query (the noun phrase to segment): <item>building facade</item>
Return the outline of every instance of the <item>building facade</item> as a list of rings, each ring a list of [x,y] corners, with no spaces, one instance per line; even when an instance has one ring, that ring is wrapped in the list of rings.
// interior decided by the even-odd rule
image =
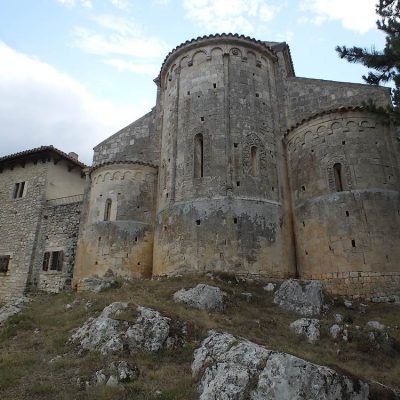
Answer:
[[[0,235],[0,303],[19,297],[32,288],[53,292],[72,287],[72,278],[85,180],[83,171],[86,165],[79,162],[75,153],[66,154],[49,145],[10,155],[0,158]]]
[[[168,54],[155,81],[157,88],[156,106],[146,115],[95,147],[93,167],[89,176],[78,248],[78,255],[74,281],[78,287],[83,278],[94,273],[104,274],[109,268],[118,275],[131,276],[171,275],[189,272],[219,271],[270,278],[287,278],[322,279],[332,293],[351,295],[369,295],[400,291],[400,140],[398,132],[385,117],[361,107],[371,99],[379,108],[390,105],[389,89],[373,86],[296,77],[289,49],[286,43],[262,42],[243,36],[222,34],[202,37],[183,43]]]

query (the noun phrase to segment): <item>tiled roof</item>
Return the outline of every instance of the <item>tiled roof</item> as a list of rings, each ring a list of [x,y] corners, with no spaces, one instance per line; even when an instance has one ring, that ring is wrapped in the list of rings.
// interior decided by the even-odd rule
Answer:
[[[0,157],[0,163],[21,159],[35,154],[47,152],[52,152],[73,163],[82,168],[88,167],[83,163],[73,157],[51,145],[47,146],[43,146],[23,151]]]

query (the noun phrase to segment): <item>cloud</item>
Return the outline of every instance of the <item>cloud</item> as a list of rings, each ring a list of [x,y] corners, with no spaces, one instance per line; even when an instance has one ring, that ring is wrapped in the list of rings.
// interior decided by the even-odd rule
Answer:
[[[80,83],[71,77],[57,70],[52,66],[35,58],[16,51],[0,41],[0,114],[2,124],[0,138],[0,146],[2,155],[42,145],[52,144],[64,151],[76,151],[86,163],[90,163],[92,156],[92,147],[102,140],[145,113],[149,111],[150,105],[144,104],[138,109],[123,104],[119,105],[93,95]]]
[[[122,71],[126,70],[134,73],[148,75],[154,78],[158,75],[160,68],[158,64],[142,63],[137,63],[126,61],[121,59],[117,59],[113,58],[114,59],[107,59],[103,62],[109,65],[115,66],[118,70]]]
[[[59,3],[64,5],[68,7],[74,7],[78,4],[79,4],[86,8],[92,8],[93,5],[91,0],[55,0]]]
[[[183,6],[185,10],[187,18],[195,22],[210,31],[225,32],[245,32],[250,33],[254,31],[257,23],[262,22],[267,22],[273,19],[281,7],[272,4],[264,0],[183,0]]]
[[[118,8],[122,10],[124,10],[128,8],[129,6],[129,0],[110,0],[113,5]]]
[[[341,22],[344,28],[355,31],[362,34],[376,27],[377,16],[375,10],[376,0],[302,0],[300,4],[300,9],[304,11],[309,12],[312,16],[302,16],[298,19],[298,23],[303,24],[310,22],[317,25],[321,25],[327,21],[333,20],[337,20]]]
[[[167,46],[159,39],[145,35],[140,27],[133,22],[124,18],[110,15],[101,15],[99,16],[94,16],[93,19],[101,29],[94,30],[83,27],[74,27],[72,34],[73,40],[72,45],[83,50],[88,53],[102,56],[119,55],[127,56],[145,59],[161,57],[167,51]]]

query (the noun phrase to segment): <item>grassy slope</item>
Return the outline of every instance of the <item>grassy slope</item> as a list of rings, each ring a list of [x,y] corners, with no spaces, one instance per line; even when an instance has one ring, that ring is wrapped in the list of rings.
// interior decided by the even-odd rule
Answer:
[[[271,294],[264,291],[261,284],[229,282],[228,278],[216,281],[205,277],[187,277],[180,278],[124,283],[119,289],[111,289],[97,295],[90,293],[65,293],[57,295],[37,295],[22,313],[11,318],[0,332],[0,398],[17,399],[133,399],[196,399],[195,384],[191,376],[190,366],[194,350],[206,335],[209,329],[223,330],[246,338],[269,348],[290,353],[319,364],[325,364],[368,379],[373,379],[400,389],[400,353],[392,350],[375,350],[364,340],[355,339],[350,343],[341,342],[337,345],[328,337],[327,330],[333,323],[333,313],[339,312],[352,322],[349,329],[357,333],[356,325],[363,327],[368,320],[377,320],[392,327],[400,325],[400,305],[369,304],[365,315],[356,310],[350,311],[339,305],[333,305],[322,321],[324,327],[321,339],[316,345],[309,345],[289,331],[288,324],[299,317],[291,313],[283,311],[273,304]],[[97,371],[112,361],[111,356],[104,360],[98,353],[88,353],[79,357],[66,343],[73,329],[79,326],[91,315],[95,315],[113,301],[128,301],[157,309],[165,315],[186,320],[189,327],[189,340],[182,350],[164,351],[154,354],[138,354],[113,357],[117,360],[126,360],[138,366],[141,374],[138,380],[125,386],[125,390],[96,387],[79,389],[75,382],[78,377],[88,379]],[[215,284],[227,291],[229,300],[226,312],[222,314],[185,309],[171,300],[173,292],[183,287],[190,287],[201,282]],[[241,296],[241,292],[251,292],[254,296],[250,304]],[[82,300],[72,309],[67,311],[65,306],[76,299]],[[400,329],[391,328],[391,335],[400,341]],[[94,304],[88,310],[83,306],[88,299]],[[48,362],[58,355],[64,356],[54,362]]]

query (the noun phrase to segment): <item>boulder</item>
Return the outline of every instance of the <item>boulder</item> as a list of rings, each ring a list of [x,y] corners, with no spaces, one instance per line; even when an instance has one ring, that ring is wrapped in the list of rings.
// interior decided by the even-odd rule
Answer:
[[[340,337],[339,336],[343,330],[341,326],[337,324],[335,324],[331,326],[329,331],[331,336],[334,340],[336,340]]]
[[[274,298],[274,302],[284,309],[295,312],[304,316],[311,316],[320,314],[324,304],[324,295],[322,283],[318,281],[309,281],[301,282],[297,280],[291,279],[282,283],[280,287],[275,293]]]
[[[73,334],[69,340],[70,343],[78,344],[80,351],[85,350],[99,350],[104,355],[115,353],[119,352],[123,350],[123,335],[128,327],[128,323],[125,321],[121,321],[114,318],[123,310],[128,309],[128,303],[120,302],[115,302],[104,308],[101,314],[96,318],[90,318]]]
[[[79,352],[86,350],[90,351],[95,350],[100,351],[102,355],[106,355],[120,353],[127,349],[133,352],[140,350],[149,351],[157,351],[164,347],[170,348],[183,345],[186,334],[186,328],[185,324],[179,321],[173,321],[169,318],[162,316],[158,311],[143,307],[138,306],[136,310],[137,314],[133,321],[124,321],[117,319],[118,315],[124,310],[128,310],[129,304],[121,302],[115,302],[104,308],[100,315],[96,318],[90,318],[69,338],[69,343],[77,345]]]
[[[385,330],[386,326],[382,324],[377,321],[368,321],[366,325],[367,327],[368,328],[379,331],[381,331]]]
[[[336,313],[334,316],[335,322],[338,323],[338,324],[343,322],[343,317],[340,313]]]
[[[290,329],[294,331],[298,335],[304,336],[308,342],[313,344],[319,340],[320,336],[320,321],[317,319],[311,319],[303,318],[290,323]]]
[[[21,311],[25,304],[29,302],[31,300],[27,297],[23,296],[22,297],[12,300],[4,305],[0,308],[0,325],[4,323],[8,318],[19,313]]]
[[[138,378],[139,374],[138,368],[129,364],[129,363],[125,361],[111,362],[110,365],[105,368],[95,372],[93,379],[95,384],[104,384],[108,386],[117,386],[121,384],[121,383],[130,382]]]
[[[367,400],[372,391],[369,384],[360,380],[343,375],[329,368],[315,364],[285,353],[275,352],[246,340],[237,338],[229,334],[210,331],[209,335],[195,352],[192,367],[193,376],[199,380],[199,400],[282,400],[286,399],[295,400]],[[388,398],[396,399],[394,392],[387,388],[379,388],[388,394]]]
[[[194,308],[204,310],[223,311],[224,307],[224,292],[217,287],[205,284],[198,284],[195,288],[187,289],[182,289],[176,292],[173,296],[174,302],[182,303],[191,308]]]
[[[275,289],[276,285],[272,283],[268,283],[267,285],[263,287],[264,290],[268,292],[273,292]]]
[[[100,277],[96,275],[92,276],[84,279],[81,281],[83,290],[87,290],[95,293],[99,293],[116,285],[116,280],[111,277]]]

